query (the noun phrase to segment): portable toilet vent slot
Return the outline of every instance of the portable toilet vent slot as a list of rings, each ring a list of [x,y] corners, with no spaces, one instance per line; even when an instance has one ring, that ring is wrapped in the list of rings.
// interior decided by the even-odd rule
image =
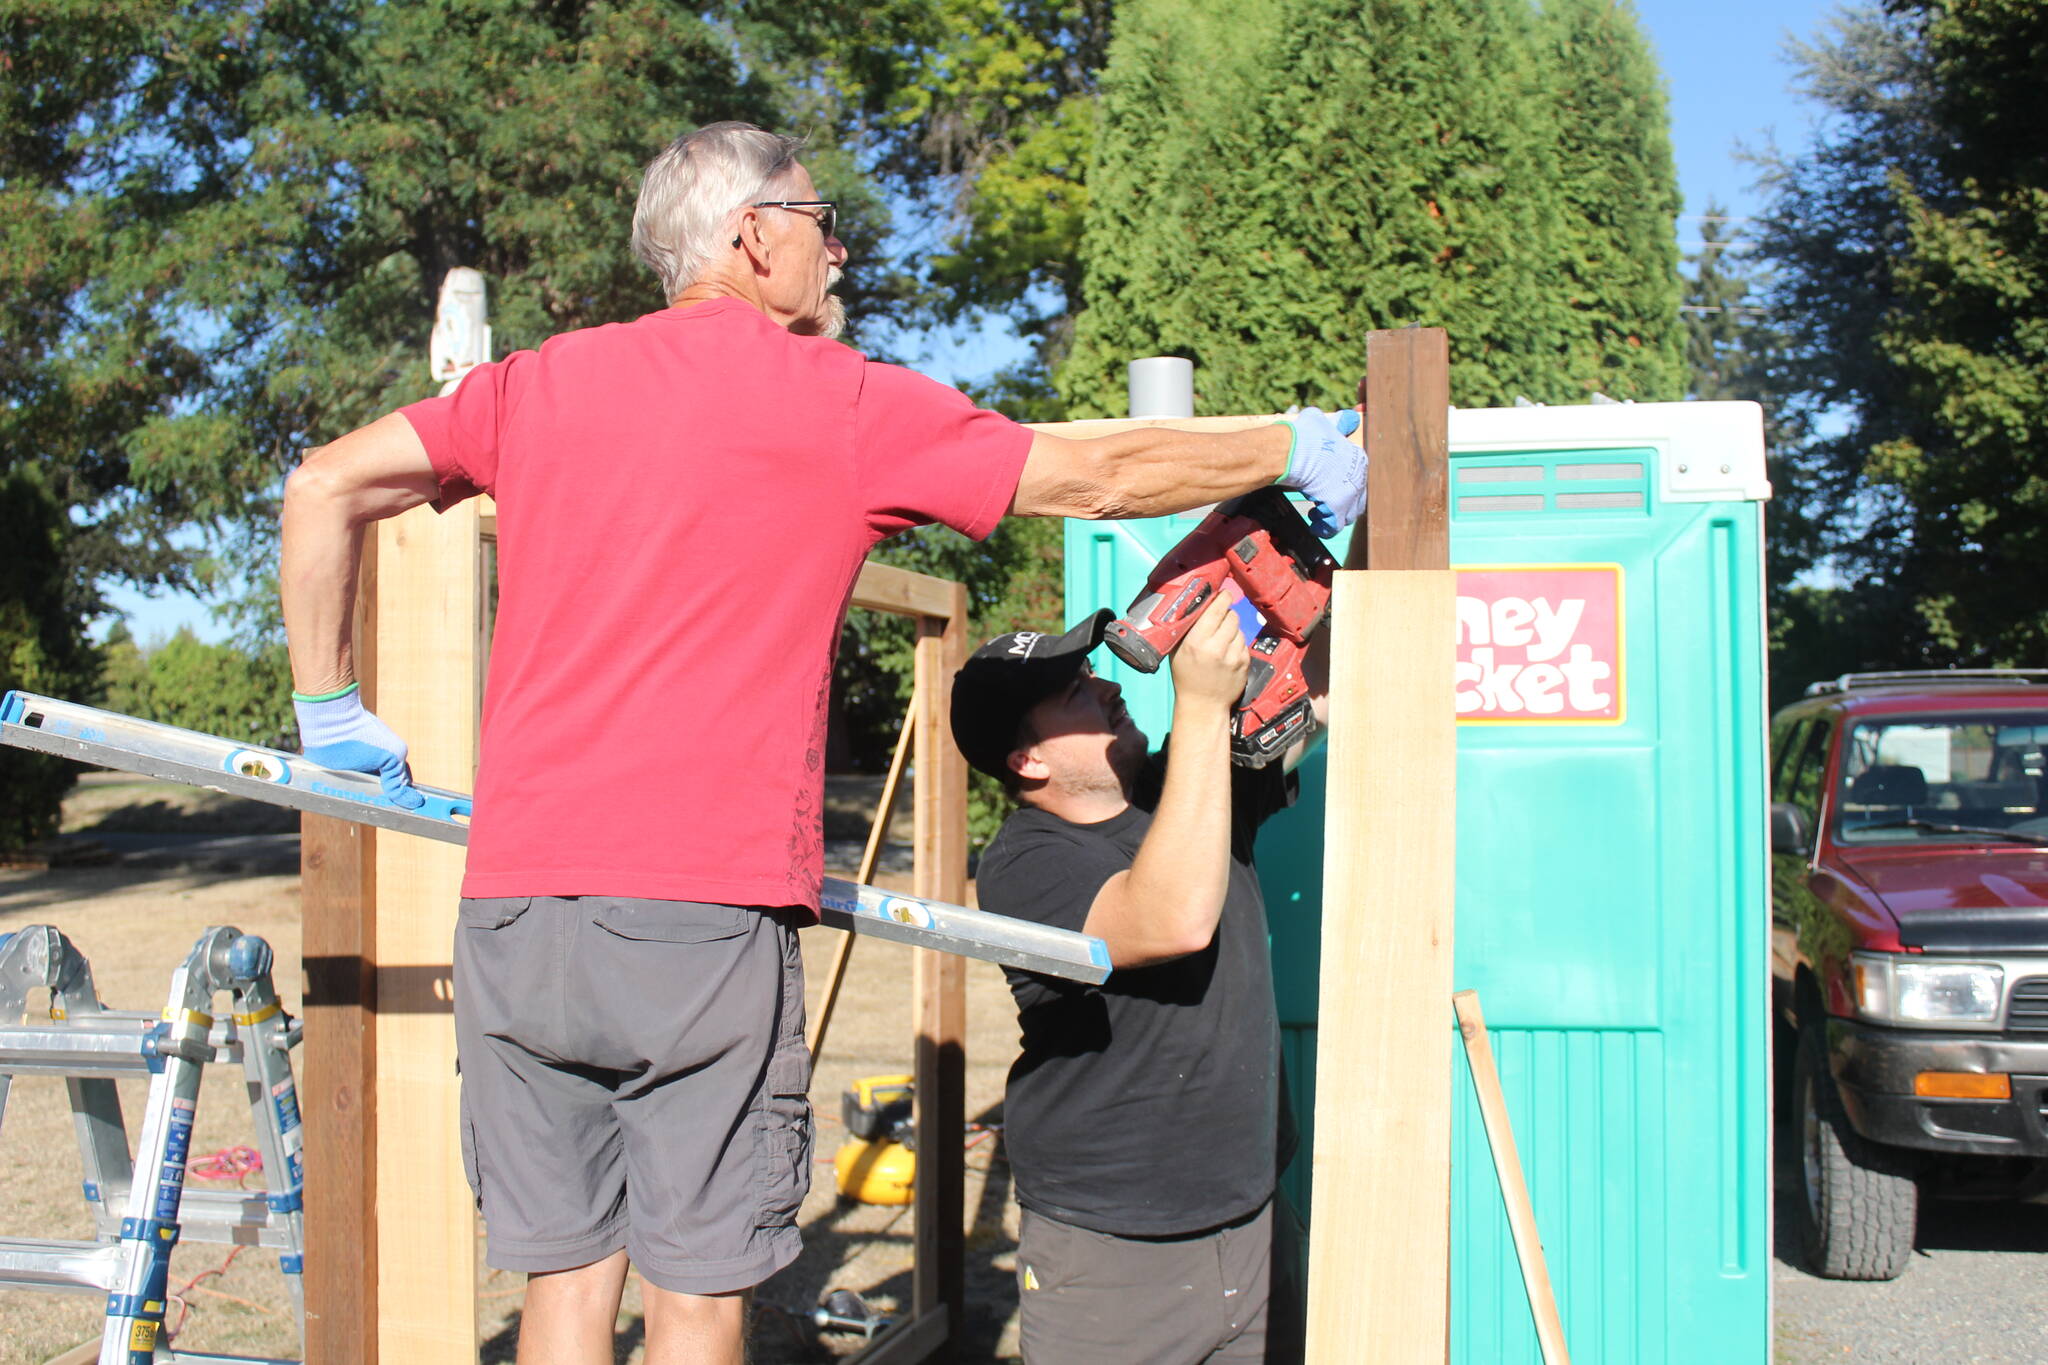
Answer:
[[[1641,459],[1588,461],[1567,456],[1549,459],[1524,457],[1513,463],[1461,463],[1454,472],[1459,492],[1454,505],[1455,515],[1527,514],[1557,511],[1591,511],[1644,512],[1648,510],[1648,455]],[[1495,491],[1502,485],[1515,485],[1514,491]]]

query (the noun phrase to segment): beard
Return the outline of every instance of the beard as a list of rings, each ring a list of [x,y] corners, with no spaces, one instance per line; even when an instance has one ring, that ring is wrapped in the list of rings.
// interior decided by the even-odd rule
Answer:
[[[835,266],[828,272],[827,291],[817,315],[791,324],[791,331],[803,335],[812,335],[835,340],[842,336],[846,323],[845,303],[835,294],[830,292],[842,278],[842,271]]]
[[[816,335],[828,339],[838,339],[843,333],[846,323],[846,311],[843,301],[835,294],[828,294],[825,300],[824,316],[818,323]]]
[[[1132,725],[1120,731],[1111,744],[1108,754],[1108,764],[1124,794],[1128,797],[1145,768],[1149,758],[1149,738],[1141,729]]]

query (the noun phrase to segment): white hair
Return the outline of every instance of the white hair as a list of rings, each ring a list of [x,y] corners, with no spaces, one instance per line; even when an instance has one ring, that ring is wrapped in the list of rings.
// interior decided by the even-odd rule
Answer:
[[[768,187],[795,166],[803,139],[768,132],[743,122],[718,122],[679,137],[647,165],[633,220],[632,245],[635,255],[660,277],[665,299],[672,300],[710,264],[729,230],[730,220],[737,211],[766,196]]]

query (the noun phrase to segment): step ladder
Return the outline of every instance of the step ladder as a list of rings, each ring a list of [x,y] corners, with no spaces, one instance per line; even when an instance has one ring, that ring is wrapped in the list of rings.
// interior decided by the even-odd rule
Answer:
[[[0,1238],[0,1287],[107,1295],[99,1365],[176,1365],[180,1362],[286,1362],[174,1351],[164,1337],[172,1248],[180,1241],[261,1246],[278,1252],[304,1342],[302,1211],[303,1138],[290,1057],[302,1030],[284,1011],[271,981],[272,950],[265,940],[230,927],[209,927],[174,973],[163,1014],[107,1010],[98,997],[87,960],[61,931],[40,924],[0,937],[0,1119],[14,1075],[57,1075],[65,1077],[97,1236],[91,1241]],[[202,1068],[210,1062],[241,1065],[269,1189],[217,1191],[184,1189]],[[136,1157],[132,1164],[115,1080],[147,1079],[148,1093]],[[49,991],[47,1016],[27,1020],[32,990]],[[213,999],[224,991],[232,997],[232,1015],[216,1019]]]

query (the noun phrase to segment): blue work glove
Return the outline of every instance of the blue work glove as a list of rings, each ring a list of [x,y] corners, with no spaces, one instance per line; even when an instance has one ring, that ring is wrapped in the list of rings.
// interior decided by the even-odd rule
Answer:
[[[293,698],[304,755],[314,763],[341,770],[377,774],[387,801],[402,808],[415,809],[425,804],[425,797],[412,787],[405,742],[383,722],[363,707],[358,685],[353,684],[339,692],[313,698],[294,691]]]
[[[1318,536],[1328,539],[1356,520],[1366,505],[1367,452],[1342,438],[1357,429],[1361,415],[1347,408],[1330,415],[1309,406],[1280,419],[1289,427],[1292,440],[1286,471],[1275,485],[1305,492],[1314,507],[1308,521]]]

